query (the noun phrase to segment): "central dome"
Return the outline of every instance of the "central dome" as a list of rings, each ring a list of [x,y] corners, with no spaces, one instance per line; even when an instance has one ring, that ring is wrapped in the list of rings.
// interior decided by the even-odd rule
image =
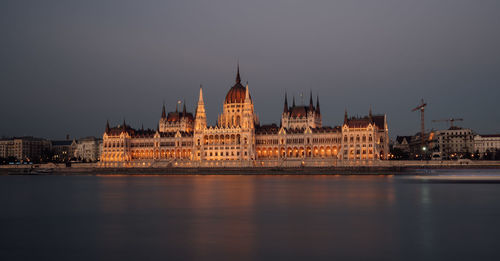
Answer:
[[[225,101],[226,104],[237,103],[243,103],[245,100],[246,88],[241,84],[241,80],[239,70],[239,65],[237,71],[236,81],[235,85],[231,87],[226,96]]]
[[[245,87],[242,86],[241,83],[236,83],[229,91],[227,94],[225,99],[225,103],[243,103],[245,99],[245,95],[246,91]]]

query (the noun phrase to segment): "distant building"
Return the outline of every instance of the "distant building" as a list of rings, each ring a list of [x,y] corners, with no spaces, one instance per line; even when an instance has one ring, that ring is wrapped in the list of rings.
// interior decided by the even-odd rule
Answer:
[[[71,160],[74,156],[75,151],[77,146],[76,140],[53,140],[52,142],[51,140],[52,148],[52,154],[53,152],[52,160],[60,162],[65,162]]]
[[[436,131],[436,134],[438,149],[441,154],[443,158],[463,156],[474,152],[474,135],[472,129],[466,129],[454,126],[446,130],[442,130]]]
[[[20,161],[34,161],[36,162],[41,160],[42,154],[46,151],[50,150],[50,141],[44,139],[31,137],[30,136],[26,137],[17,137],[0,140],[0,157],[4,158],[13,157]]]
[[[92,162],[98,161],[99,157],[100,148],[100,144],[102,140],[94,137],[87,137],[85,138],[79,139],[76,143],[76,149],[75,147],[74,157],[79,160],[85,161]]]
[[[410,144],[412,140],[412,136],[397,136],[395,142],[394,140],[393,149],[398,149],[403,152],[409,153],[410,151]]]
[[[2,158],[15,157],[14,146],[14,139],[3,139],[1,140],[0,141],[0,158]]]
[[[342,142],[341,146],[343,150],[343,160],[375,159],[387,159],[387,155],[389,152],[389,146],[388,127],[385,115],[372,115],[371,108],[367,117],[356,117],[348,118],[346,110],[344,117],[344,123],[342,127]]]
[[[474,136],[474,152],[477,152],[483,154],[489,152],[495,152],[500,149],[500,134],[495,134],[491,135],[478,135]]]

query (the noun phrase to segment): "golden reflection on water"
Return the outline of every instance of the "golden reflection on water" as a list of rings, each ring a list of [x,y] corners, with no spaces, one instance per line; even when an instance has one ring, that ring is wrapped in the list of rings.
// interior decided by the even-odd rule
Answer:
[[[127,179],[124,179],[123,176],[103,176],[98,179],[98,195],[99,199],[100,209],[103,213],[122,213],[126,211],[127,207],[127,198],[126,198],[128,194],[126,189],[127,185]]]
[[[395,202],[395,192],[391,176],[348,176],[316,175],[312,176],[234,175],[147,176],[119,176],[99,177],[99,198],[100,210],[104,213],[116,215],[117,222],[107,224],[101,235],[108,238],[120,238],[126,236],[127,226],[119,220],[135,209],[159,209],[172,214],[182,213],[185,220],[175,220],[185,228],[183,236],[193,250],[192,255],[197,259],[220,254],[232,256],[236,259],[251,259],[263,236],[273,238],[271,231],[275,229],[281,233],[293,237],[296,233],[300,242],[324,237],[326,242],[337,233],[344,233],[362,247],[369,249],[374,248],[373,242],[386,232],[384,227],[376,224],[376,220],[367,219],[362,213],[375,212],[379,209],[391,207]],[[284,220],[272,225],[261,218],[269,213]],[[331,246],[327,242],[310,247],[323,252]],[[335,230],[322,231],[322,224],[330,226],[333,221]],[[342,215],[343,211],[360,214],[345,219]],[[342,230],[342,226],[356,227],[356,231],[348,232]],[[303,220],[304,224],[287,223],[289,219]],[[311,229],[295,227],[305,225]],[[276,241],[289,239],[278,237]]]
[[[250,257],[253,251],[255,238],[253,234],[255,230],[255,222],[253,218],[254,202],[254,178],[241,176],[197,176],[190,180],[193,185],[191,190],[189,203],[194,215],[194,219],[187,231],[188,237],[192,239],[192,243],[195,250],[194,253],[197,258],[201,258],[216,249],[216,246],[225,246],[222,250],[224,254],[232,256],[236,260],[242,257]]]

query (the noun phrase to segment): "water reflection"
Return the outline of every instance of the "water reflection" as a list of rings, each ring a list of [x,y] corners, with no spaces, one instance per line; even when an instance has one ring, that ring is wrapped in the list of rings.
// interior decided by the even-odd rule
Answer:
[[[498,201],[500,190],[496,184],[474,184],[422,182],[413,176],[410,183],[406,177],[382,176],[242,176],[142,176],[28,177],[1,177],[0,217],[1,241],[4,251],[0,251],[0,260],[11,260],[21,252],[25,259],[75,260],[112,259],[128,260],[149,259],[166,259],[170,260],[215,259],[249,260],[270,259],[289,260],[322,259],[357,260],[370,259],[403,259],[408,260],[449,259],[460,253],[461,257],[475,259],[473,253],[483,253],[483,257],[495,256],[494,244],[500,231]],[[30,251],[21,251],[26,246],[30,246]],[[16,245],[10,242],[24,242]]]

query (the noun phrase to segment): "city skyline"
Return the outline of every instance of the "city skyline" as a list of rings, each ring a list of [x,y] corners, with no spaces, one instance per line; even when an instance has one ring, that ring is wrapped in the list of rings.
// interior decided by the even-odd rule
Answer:
[[[188,111],[195,112],[197,88],[203,83],[209,125],[213,125],[220,110],[221,97],[231,88],[236,62],[240,60],[243,82],[249,81],[257,113],[263,124],[278,123],[285,91],[299,102],[301,91],[307,97],[310,91],[320,95],[324,125],[335,126],[343,124],[341,120],[345,109],[352,115],[366,115],[371,106],[375,113],[386,113],[390,127],[389,136],[412,135],[420,131],[419,114],[411,111],[423,97],[428,104],[426,111],[426,129],[446,129],[446,123],[431,123],[432,119],[465,118],[460,124],[481,134],[498,133],[500,128],[499,111],[495,109],[500,92],[499,34],[500,19],[496,13],[500,3],[457,1],[452,5],[430,1],[415,3],[398,3],[387,1],[356,3],[341,1],[320,4],[220,2],[210,5],[203,3],[138,3],[106,1],[101,5],[92,1],[77,5],[56,1],[48,5],[35,2],[26,7],[14,0],[0,3],[4,21],[0,26],[3,36],[0,67],[2,72],[0,80],[3,92],[0,109],[7,113],[0,128],[0,135],[9,136],[28,135],[60,139],[69,134],[73,137],[100,136],[107,120],[114,124],[122,123],[124,117],[133,127],[155,128],[164,100],[168,111],[174,110],[177,100],[186,100]]]

